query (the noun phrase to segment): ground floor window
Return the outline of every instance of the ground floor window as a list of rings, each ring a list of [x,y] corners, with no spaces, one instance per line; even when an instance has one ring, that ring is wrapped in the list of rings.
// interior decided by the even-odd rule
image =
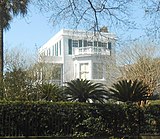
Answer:
[[[92,74],[93,78],[94,79],[103,79],[103,64],[101,63],[93,63],[93,73],[92,71],[93,75]]]
[[[87,63],[81,63],[80,66],[80,79],[89,79],[89,64]]]

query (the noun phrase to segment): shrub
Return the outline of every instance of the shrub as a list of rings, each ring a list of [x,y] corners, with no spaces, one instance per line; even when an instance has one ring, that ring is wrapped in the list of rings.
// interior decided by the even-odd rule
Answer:
[[[119,101],[125,102],[129,102],[133,103],[137,102],[141,103],[141,101],[145,101],[149,99],[149,97],[147,93],[149,92],[147,92],[148,90],[148,86],[143,83],[143,81],[133,80],[135,81],[127,80],[120,80],[122,81],[118,81],[118,82],[113,84],[112,86],[113,87],[109,89],[111,92],[111,97],[116,100]]]
[[[75,80],[73,80],[69,82],[67,82],[67,86],[65,88],[64,92],[66,96],[69,101],[78,102],[85,102],[92,103],[90,102],[98,103],[96,102],[100,103],[104,103],[107,99],[108,97],[108,93],[104,87],[104,85],[100,83],[94,83],[89,80],[77,79]]]
[[[160,105],[149,106],[143,109],[135,105],[131,105],[123,104],[120,105],[116,104],[92,104],[82,103],[60,102],[25,102],[10,102],[0,101],[0,136],[77,136],[96,136],[107,137],[111,136],[118,137],[122,137],[127,135],[131,136],[135,136],[141,133],[160,133]]]

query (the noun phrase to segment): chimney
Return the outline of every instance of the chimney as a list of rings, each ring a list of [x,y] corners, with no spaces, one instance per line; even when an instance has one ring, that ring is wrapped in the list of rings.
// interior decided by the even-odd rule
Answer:
[[[106,26],[102,26],[104,27],[100,28],[100,32],[103,32],[108,33],[108,28]]]

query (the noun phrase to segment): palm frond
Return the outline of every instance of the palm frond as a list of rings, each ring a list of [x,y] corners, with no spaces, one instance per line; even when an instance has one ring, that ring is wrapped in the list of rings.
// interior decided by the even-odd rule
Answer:
[[[148,86],[144,84],[143,85],[143,81],[135,80],[134,81],[128,80],[130,81],[126,80],[120,80],[122,81],[118,81],[118,82],[113,84],[111,88],[109,88],[109,90],[111,93],[111,95],[112,99],[113,99],[124,102],[130,101],[131,102],[138,102],[144,100],[148,99],[147,98],[147,96]]]
[[[103,84],[98,83],[94,83],[88,80],[78,79],[74,80],[73,80],[69,82],[67,82],[67,86],[65,88],[65,94],[67,95],[68,99],[73,101],[88,102],[98,102],[103,103],[101,102],[105,103],[104,102],[107,98],[107,94]]]

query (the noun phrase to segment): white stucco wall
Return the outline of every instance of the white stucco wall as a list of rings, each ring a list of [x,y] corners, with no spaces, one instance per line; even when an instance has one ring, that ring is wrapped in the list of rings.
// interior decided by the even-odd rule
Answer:
[[[83,63],[88,63],[89,65],[89,74],[88,79],[90,80],[94,80],[100,82],[105,82],[107,79],[108,78],[106,73],[105,71],[110,72],[108,71],[107,70],[107,66],[110,62],[110,60],[114,60],[111,62],[115,61],[115,44],[116,38],[115,40],[115,35],[111,33],[103,33],[103,35],[92,36],[95,34],[92,32],[87,33],[84,31],[80,31],[66,30],[62,30],[59,32],[54,36],[45,44],[39,49],[39,54],[43,54],[47,55],[47,50],[51,49],[51,56],[46,56],[46,62],[61,63],[62,65],[62,82],[67,82],[69,81],[80,77],[80,64]],[[68,39],[87,40],[92,41],[96,40],[105,42],[107,43],[108,41],[112,42],[111,56],[102,55],[96,54],[98,55],[79,55],[77,56],[68,54]],[[104,69],[103,75],[103,79],[93,79],[93,63],[102,63],[104,66],[103,71]],[[54,45],[61,40],[61,56],[59,53],[58,56],[52,56],[54,55],[52,49],[53,45]]]

